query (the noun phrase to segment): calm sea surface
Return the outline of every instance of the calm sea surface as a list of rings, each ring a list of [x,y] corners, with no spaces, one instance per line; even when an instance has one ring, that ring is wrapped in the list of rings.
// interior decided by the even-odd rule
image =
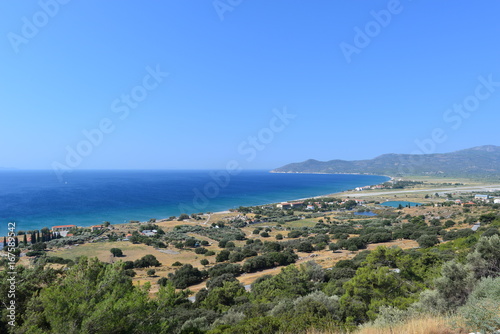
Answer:
[[[389,178],[382,176],[322,174],[277,174],[264,171],[243,171],[236,175],[228,176],[224,171],[76,171],[66,174],[64,182],[60,182],[52,171],[0,171],[0,217],[1,225],[0,235],[7,235],[7,222],[16,221],[17,230],[28,230],[65,224],[87,226],[109,221],[114,224],[136,220],[144,221],[153,218],[164,218],[182,213],[215,212],[243,206],[257,205],[328,194],[338,192],[357,187],[385,182]]]

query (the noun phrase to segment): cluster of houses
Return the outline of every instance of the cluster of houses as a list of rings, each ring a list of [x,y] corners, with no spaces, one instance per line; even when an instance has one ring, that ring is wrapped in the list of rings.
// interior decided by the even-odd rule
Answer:
[[[283,202],[276,205],[278,209],[279,208],[285,210],[301,208],[304,206],[304,202]]]
[[[454,200],[455,203],[462,206],[467,205],[476,205],[478,201],[484,202],[485,203],[489,203],[500,204],[500,197],[497,197],[488,195],[480,194],[476,194],[474,197],[473,201],[464,202],[460,199],[458,199]]]
[[[500,204],[500,197],[496,197],[488,195],[481,194],[477,194],[474,196],[474,200],[477,200],[482,201],[488,203]]]

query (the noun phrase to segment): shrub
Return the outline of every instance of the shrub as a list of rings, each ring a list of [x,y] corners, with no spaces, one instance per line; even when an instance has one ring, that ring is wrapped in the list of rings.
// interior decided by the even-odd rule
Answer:
[[[187,287],[201,282],[203,278],[202,272],[198,269],[189,264],[185,264],[172,275],[171,279],[175,287],[179,289],[183,289]]]
[[[234,243],[235,242],[229,241],[225,244],[225,247],[223,248],[234,248],[236,247]]]
[[[314,248],[316,250],[322,250],[326,248],[326,244],[325,242],[321,242],[317,244],[316,245]]]
[[[201,259],[200,262],[201,265],[205,266],[209,264],[209,261],[206,259]]]
[[[161,266],[161,264],[156,258],[154,255],[149,254],[142,257],[142,258],[135,261],[134,262],[134,267],[137,268],[156,267]]]
[[[114,258],[115,257],[122,257],[123,255],[123,253],[121,249],[117,248],[111,248],[110,251]]]
[[[467,260],[470,264],[474,272],[476,278],[489,277],[495,277],[500,276],[500,235],[494,235],[490,237],[481,237],[475,246],[474,252],[467,256]]]
[[[264,231],[265,232],[260,233],[261,238],[262,237],[267,237],[265,238],[269,237],[269,233]]]
[[[210,250],[208,251],[203,255],[207,256],[211,256],[215,255],[215,252]]]
[[[439,243],[439,241],[436,235],[423,235],[416,240],[421,248],[426,248],[431,247]]]
[[[500,233],[499,229],[494,227],[489,227],[482,235],[482,237],[489,237],[495,235],[500,235]]]
[[[136,272],[132,269],[127,269],[122,272],[127,276],[131,277],[135,277],[136,276]]]
[[[500,307],[500,278],[487,278],[480,281],[471,294],[467,302],[463,307],[459,308],[458,312],[463,318],[467,327],[483,333],[493,333],[496,329],[500,328],[500,314],[498,311]]]
[[[279,233],[279,234],[276,235],[276,239],[278,240],[282,240],[283,239],[283,235]]]
[[[41,251],[46,249],[47,248],[47,244],[43,242],[40,242],[33,244],[31,247],[32,250],[36,250]]]
[[[45,261],[48,263],[66,264],[74,264],[74,261],[73,261],[69,259],[65,259],[61,257],[51,256],[49,256],[45,258]]]
[[[287,265],[295,262],[298,256],[291,252],[286,251],[282,252],[273,252],[267,253],[263,255],[254,257],[247,260],[243,265],[242,270],[248,273],[277,266]]]
[[[243,260],[244,258],[245,260],[245,255],[241,252],[232,252],[229,256],[228,260],[231,262],[238,262]]]
[[[125,261],[124,263],[124,267],[122,267],[126,270],[129,269],[133,269],[134,267],[134,262],[132,261]]]
[[[203,247],[198,247],[200,248],[196,248],[195,251],[196,254],[205,254],[209,251],[207,249]]]
[[[178,219],[180,221],[182,221],[186,219],[188,219],[191,217],[187,214],[184,214],[184,213],[180,215]]]
[[[456,223],[452,220],[448,220],[444,223],[444,227],[447,228],[454,226]]]
[[[229,259],[230,251],[226,250],[223,250],[217,254],[216,258],[216,262],[223,262],[228,260]]]
[[[220,276],[224,274],[233,274],[231,275],[236,276],[240,275],[241,271],[241,267],[239,264],[221,263],[223,264],[218,264],[214,266],[208,270],[208,276],[212,278],[215,277]]]
[[[194,238],[190,238],[186,240],[185,241],[184,243],[185,247],[195,247],[196,243],[196,240]]]
[[[26,256],[30,256],[28,257],[35,256],[41,256],[45,254],[45,252],[43,251],[28,251],[26,254]]]
[[[181,262],[177,261],[173,263],[172,266],[182,266],[183,264]]]
[[[336,243],[330,243],[329,245],[329,249],[335,252],[335,250],[336,252],[339,248]]]
[[[350,244],[347,248],[347,250],[351,251],[355,252],[353,251],[358,251],[358,247],[354,244]]]
[[[162,278],[158,279],[157,284],[159,284],[161,286],[166,286],[168,281],[169,280],[165,277],[160,277]]]
[[[147,270],[147,275],[150,276],[154,276],[156,274],[156,270],[154,269],[151,269]]]
[[[311,252],[315,249],[309,241],[304,241],[299,244],[297,248],[297,251],[302,252]]]

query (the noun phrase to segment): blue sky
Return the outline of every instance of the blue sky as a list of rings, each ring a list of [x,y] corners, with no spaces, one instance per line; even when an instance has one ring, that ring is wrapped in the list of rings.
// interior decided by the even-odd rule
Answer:
[[[471,2],[391,1],[222,0],[218,1],[44,1],[0,1],[0,153],[0,166],[27,169],[51,169],[56,164],[72,169],[223,169],[230,160],[248,169],[268,169],[307,159],[368,159],[384,153],[446,152],[486,144],[500,145],[498,126],[500,122],[500,37],[499,2],[493,1]],[[453,111],[454,105],[466,104],[469,111]]]

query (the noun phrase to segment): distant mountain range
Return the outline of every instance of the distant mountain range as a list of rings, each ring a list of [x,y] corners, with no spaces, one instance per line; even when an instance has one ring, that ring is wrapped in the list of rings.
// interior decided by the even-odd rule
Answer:
[[[407,154],[385,154],[369,160],[360,160],[352,161],[340,160],[320,161],[312,159],[302,162],[289,164],[271,171],[277,173],[345,173],[387,175],[394,176],[417,175],[478,178],[500,178],[500,146],[486,145],[448,153],[415,155]]]

